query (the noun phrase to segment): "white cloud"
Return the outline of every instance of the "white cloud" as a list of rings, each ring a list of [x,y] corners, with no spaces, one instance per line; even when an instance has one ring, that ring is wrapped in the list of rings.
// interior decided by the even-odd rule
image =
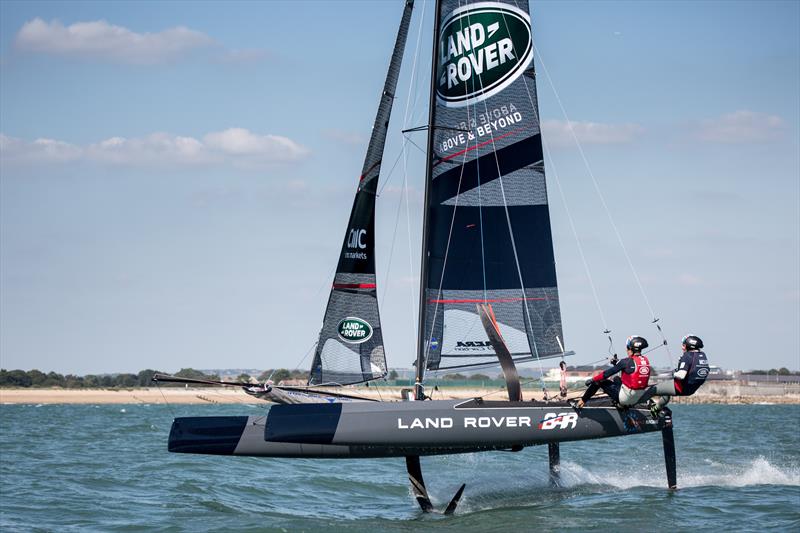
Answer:
[[[541,126],[545,142],[551,146],[568,146],[574,144],[572,131],[582,144],[620,144],[632,142],[644,132],[644,128],[638,124],[632,123],[613,124],[592,122],[566,121],[556,120],[543,120]]]
[[[125,165],[170,164],[198,164],[211,162],[215,161],[215,156],[209,152],[200,141],[191,137],[173,136],[163,133],[154,133],[145,137],[128,139],[121,137],[114,137],[87,146],[85,150],[86,159],[96,161]]]
[[[701,141],[719,143],[740,143],[767,142],[781,138],[785,128],[785,122],[779,116],[744,110],[732,112],[716,118],[701,121],[696,127],[694,137]]]
[[[70,161],[83,161],[128,166],[166,166],[208,164],[232,164],[237,166],[258,167],[267,164],[294,161],[304,158],[310,153],[306,147],[286,137],[274,135],[259,135],[242,128],[233,128],[222,131],[209,133],[200,140],[193,137],[177,136],[159,132],[137,138],[113,137],[83,146],[76,145],[51,139],[38,139],[31,142],[0,134],[0,156],[5,162],[18,161],[29,163],[58,163]]]
[[[4,157],[26,161],[46,160],[56,162],[63,162],[75,160],[80,157],[82,152],[81,148],[75,145],[64,142],[46,138],[40,138],[30,142],[0,134],[0,154]]]
[[[223,131],[210,133],[204,137],[205,144],[210,148],[231,155],[248,156],[275,161],[289,161],[301,158],[308,154],[308,149],[286,137],[275,135],[258,135],[242,128],[230,128]]]
[[[137,33],[124,27],[110,24],[103,20],[75,23],[65,27],[58,19],[46,22],[38,17],[25,23],[16,35],[15,46],[20,50],[77,57],[84,57],[139,64],[147,64],[160,63],[174,59],[196,49],[213,45],[215,41],[206,34],[181,26],[171,28],[155,33]]]

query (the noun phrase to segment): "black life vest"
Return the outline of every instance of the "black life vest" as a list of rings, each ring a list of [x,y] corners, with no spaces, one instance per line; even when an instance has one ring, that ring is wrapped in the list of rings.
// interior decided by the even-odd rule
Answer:
[[[709,374],[710,369],[706,354],[701,351],[686,352],[684,357],[689,356],[691,357],[686,377],[680,382],[680,392],[684,395],[692,395],[699,387],[703,385]]]

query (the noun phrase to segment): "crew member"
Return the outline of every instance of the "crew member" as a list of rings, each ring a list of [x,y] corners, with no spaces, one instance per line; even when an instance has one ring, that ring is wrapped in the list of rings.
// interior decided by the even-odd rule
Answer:
[[[659,383],[650,387],[644,399],[654,395],[651,411],[655,417],[669,400],[669,396],[688,396],[694,394],[705,381],[709,373],[709,366],[706,354],[701,350],[704,346],[703,341],[695,335],[688,334],[682,338],[682,347],[683,353],[676,370],[673,371],[673,379]]]
[[[568,393],[567,382],[567,367],[566,362],[562,360],[559,364],[560,372],[560,394],[561,398],[566,398]]]
[[[582,397],[576,404],[576,408],[582,408],[588,400],[596,393],[598,389],[602,389],[613,401],[622,406],[630,406],[638,403],[647,390],[651,370],[648,358],[641,353],[643,349],[648,348],[648,342],[642,336],[632,336],[627,339],[626,345],[628,357],[621,360],[608,369],[602,372],[598,372],[591,378],[586,381],[587,389]]]

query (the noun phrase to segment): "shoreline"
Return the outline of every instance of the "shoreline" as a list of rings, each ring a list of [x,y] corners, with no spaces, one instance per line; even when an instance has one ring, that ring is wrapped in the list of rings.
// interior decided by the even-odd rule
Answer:
[[[237,389],[219,387],[189,388],[153,388],[107,389],[4,388],[0,390],[0,403],[5,404],[154,404],[159,403],[182,404],[264,404],[261,400],[256,399]],[[719,392],[699,393],[689,397],[673,397],[671,404],[729,404],[736,405],[759,404],[800,404],[800,394],[790,393],[775,395],[732,395],[723,390]],[[433,394],[435,399],[465,399],[488,396],[492,399],[505,399],[505,389],[489,388],[441,388]],[[389,401],[400,401],[400,387],[372,387],[350,389],[355,394],[374,399]],[[539,395],[529,390],[523,390],[525,399],[542,399]],[[570,397],[575,396],[578,391],[571,391]]]

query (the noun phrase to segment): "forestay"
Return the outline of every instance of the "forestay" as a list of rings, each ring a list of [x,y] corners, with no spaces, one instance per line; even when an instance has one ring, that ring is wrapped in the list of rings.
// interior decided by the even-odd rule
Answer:
[[[414,1],[408,0],[405,6],[358,187],[347,228],[309,378],[309,384],[349,384],[363,382],[383,377],[386,373],[386,363],[377,298],[374,251],[375,201],[387,130]]]
[[[431,370],[497,363],[497,358],[476,312],[476,303],[491,303],[501,333],[515,361],[549,357],[563,353],[563,339],[540,132],[528,2],[470,2],[462,0],[442,0],[437,15],[436,46],[429,149],[426,218],[424,234],[420,347]]]

